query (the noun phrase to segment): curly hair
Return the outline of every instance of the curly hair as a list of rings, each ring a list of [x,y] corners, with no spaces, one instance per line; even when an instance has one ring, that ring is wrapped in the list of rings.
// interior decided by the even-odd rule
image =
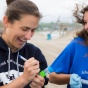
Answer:
[[[73,14],[74,17],[76,18],[77,22],[83,25],[85,24],[83,23],[85,23],[83,19],[84,18],[84,14],[87,10],[88,12],[88,6],[84,7],[83,7],[81,11],[79,11],[79,8],[77,4],[76,5],[76,9]]]
[[[84,26],[85,25],[84,18],[85,11],[86,13],[88,10],[88,6],[87,6],[83,8],[82,9],[79,13],[79,8],[77,7],[73,14],[76,19],[78,23],[82,24]],[[88,32],[83,28],[81,31],[76,33],[76,36],[78,36],[84,39],[85,41],[84,42],[88,47]],[[81,15],[80,16],[80,14],[81,14]]]

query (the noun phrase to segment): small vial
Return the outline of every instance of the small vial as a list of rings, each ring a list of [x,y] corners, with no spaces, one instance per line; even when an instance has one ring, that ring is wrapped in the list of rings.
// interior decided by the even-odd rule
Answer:
[[[38,74],[43,77],[44,77],[53,72],[53,70],[51,66],[49,66]]]

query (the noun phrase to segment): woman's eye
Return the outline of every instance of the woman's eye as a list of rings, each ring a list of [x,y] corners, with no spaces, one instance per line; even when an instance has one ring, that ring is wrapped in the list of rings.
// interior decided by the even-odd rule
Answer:
[[[33,32],[35,32],[35,31],[37,28],[30,30]]]
[[[33,33],[35,30],[32,30]]]
[[[25,28],[22,28],[23,31],[27,31],[29,29]]]
[[[86,23],[88,22],[83,22],[84,25],[88,24]]]

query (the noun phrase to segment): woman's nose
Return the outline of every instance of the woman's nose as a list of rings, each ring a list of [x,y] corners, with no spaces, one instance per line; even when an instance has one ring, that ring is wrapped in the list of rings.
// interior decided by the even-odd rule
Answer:
[[[28,40],[30,40],[32,36],[32,31],[30,30],[25,34],[25,38]]]

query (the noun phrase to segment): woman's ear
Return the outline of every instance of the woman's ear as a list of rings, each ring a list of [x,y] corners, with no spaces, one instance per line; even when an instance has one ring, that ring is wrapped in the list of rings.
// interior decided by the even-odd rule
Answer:
[[[8,18],[9,17],[5,16],[3,18],[3,23],[6,28],[8,28],[9,23]]]

